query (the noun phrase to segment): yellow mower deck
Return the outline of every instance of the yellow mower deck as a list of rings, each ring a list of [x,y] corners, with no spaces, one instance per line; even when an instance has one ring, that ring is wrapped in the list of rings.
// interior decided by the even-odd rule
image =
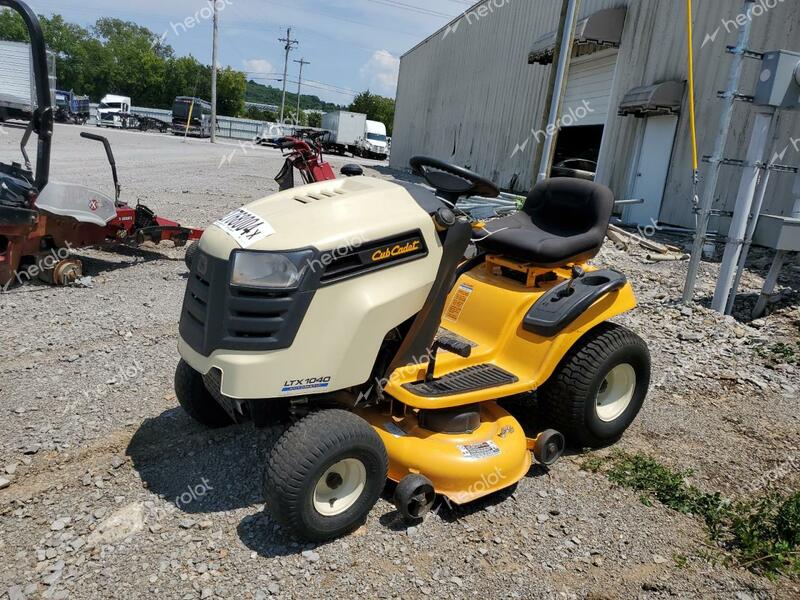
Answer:
[[[398,482],[411,473],[419,473],[430,479],[437,493],[458,504],[463,504],[512,485],[525,476],[531,465],[531,457],[523,429],[514,417],[492,401],[481,406],[481,425],[476,431],[466,434],[440,434],[421,428],[413,411],[402,417],[394,417],[378,409],[359,410],[358,414],[372,425],[385,445],[389,459],[389,479]]]

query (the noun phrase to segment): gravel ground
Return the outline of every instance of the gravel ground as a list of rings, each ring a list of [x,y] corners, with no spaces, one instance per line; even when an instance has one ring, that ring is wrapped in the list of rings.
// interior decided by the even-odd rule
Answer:
[[[284,537],[262,509],[257,434],[248,426],[210,432],[193,423],[178,407],[172,389],[178,317],[186,278],[182,249],[162,247],[112,252],[81,250],[93,287],[52,288],[32,283],[0,295],[0,479],[10,484],[0,492],[0,597],[19,598],[236,598],[419,597],[454,598],[798,598],[798,581],[763,579],[735,566],[725,566],[697,520],[659,506],[644,506],[635,493],[612,486],[604,477],[580,470],[581,456],[568,456],[547,472],[535,468],[510,492],[455,510],[442,506],[417,527],[403,527],[386,495],[374,508],[365,526],[349,537],[316,547],[299,545]],[[800,265],[788,265],[771,315],[754,323],[744,316],[763,280],[770,257],[757,251],[743,282],[746,294],[737,309],[740,322],[706,310],[718,264],[704,263],[698,292],[702,301],[689,309],[678,304],[685,263],[647,263],[644,252],[618,250],[609,243],[596,261],[625,271],[633,282],[642,306],[619,320],[645,337],[654,357],[654,384],[642,413],[618,447],[648,453],[669,466],[694,469],[693,484],[734,497],[797,488],[799,481],[800,407],[797,358],[800,333]],[[276,150],[221,146],[163,136],[111,131],[125,200],[146,202],[161,215],[202,227],[231,209],[276,190],[273,178],[283,162]],[[110,176],[100,145],[77,138],[81,128],[57,125],[52,178],[82,182],[110,191]],[[368,175],[391,177],[389,169],[366,160]],[[795,347],[796,355],[786,357],[773,350],[778,341]],[[13,154],[13,135],[0,137],[4,157]],[[349,160],[331,159],[336,169]]]

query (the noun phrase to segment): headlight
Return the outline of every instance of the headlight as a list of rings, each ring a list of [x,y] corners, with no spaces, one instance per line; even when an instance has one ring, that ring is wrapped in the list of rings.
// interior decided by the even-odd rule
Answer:
[[[233,271],[231,277],[231,284],[238,286],[272,289],[288,289],[296,287],[300,283],[306,267],[299,268],[284,255],[271,253],[245,251],[235,253],[233,261]]]

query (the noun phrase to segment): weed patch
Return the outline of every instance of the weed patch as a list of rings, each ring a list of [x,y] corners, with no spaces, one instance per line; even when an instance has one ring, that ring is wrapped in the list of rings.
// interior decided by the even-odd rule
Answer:
[[[590,457],[580,466],[585,470],[593,472],[605,472],[611,481],[621,486],[639,491],[642,502],[649,505],[656,501],[676,511],[703,519],[711,539],[735,556],[740,564],[755,572],[768,575],[800,576],[800,490],[787,497],[774,494],[738,501],[731,501],[720,494],[705,492],[685,481],[693,473],[689,470],[675,471],[664,466],[646,455],[617,452],[604,461],[597,457]]]
[[[780,364],[797,364],[800,357],[800,342],[794,346],[788,343],[782,342],[778,342],[767,346],[760,346],[756,347],[756,353],[765,360],[768,366],[774,366]]]

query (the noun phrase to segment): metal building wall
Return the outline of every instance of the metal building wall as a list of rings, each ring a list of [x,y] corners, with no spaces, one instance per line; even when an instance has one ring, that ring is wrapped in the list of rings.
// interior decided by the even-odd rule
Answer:
[[[541,120],[549,67],[527,64],[527,54],[536,38],[556,28],[560,3],[547,0],[505,1],[487,0],[479,4],[493,7],[491,13],[477,20],[462,18],[456,31],[444,29],[404,55],[401,62],[391,166],[404,169],[413,154],[429,154],[464,165],[488,175],[505,187],[518,175],[518,189],[527,189],[531,178],[534,141],[529,133]],[[686,79],[685,4],[677,0],[583,0],[581,17],[605,8],[627,6],[628,10],[615,79],[611,106],[617,106],[625,92],[634,87],[668,79]],[[718,125],[720,103],[715,93],[725,87],[730,58],[724,46],[735,43],[737,32],[731,24],[727,33],[720,19],[734,20],[742,10],[742,0],[716,0],[695,3],[696,85],[700,154],[711,154]],[[631,167],[641,120],[612,115],[607,125],[598,179],[609,184],[620,198],[630,193]],[[692,226],[690,146],[686,113],[681,117],[660,220],[672,224]],[[781,48],[800,51],[800,15],[795,0],[769,0],[777,6],[754,18],[750,48],[761,50]],[[726,156],[744,158],[752,107],[742,104],[737,107]],[[800,139],[800,113],[784,113],[780,121],[778,149],[790,146],[783,163],[800,165],[800,153],[795,151],[790,139]],[[765,211],[786,212],[791,205],[792,175],[774,175]],[[735,197],[740,171],[726,166],[719,193],[730,209]],[[742,89],[746,93],[753,89],[760,68],[756,61],[747,61]],[[717,40],[701,47],[706,36],[719,29]]]

